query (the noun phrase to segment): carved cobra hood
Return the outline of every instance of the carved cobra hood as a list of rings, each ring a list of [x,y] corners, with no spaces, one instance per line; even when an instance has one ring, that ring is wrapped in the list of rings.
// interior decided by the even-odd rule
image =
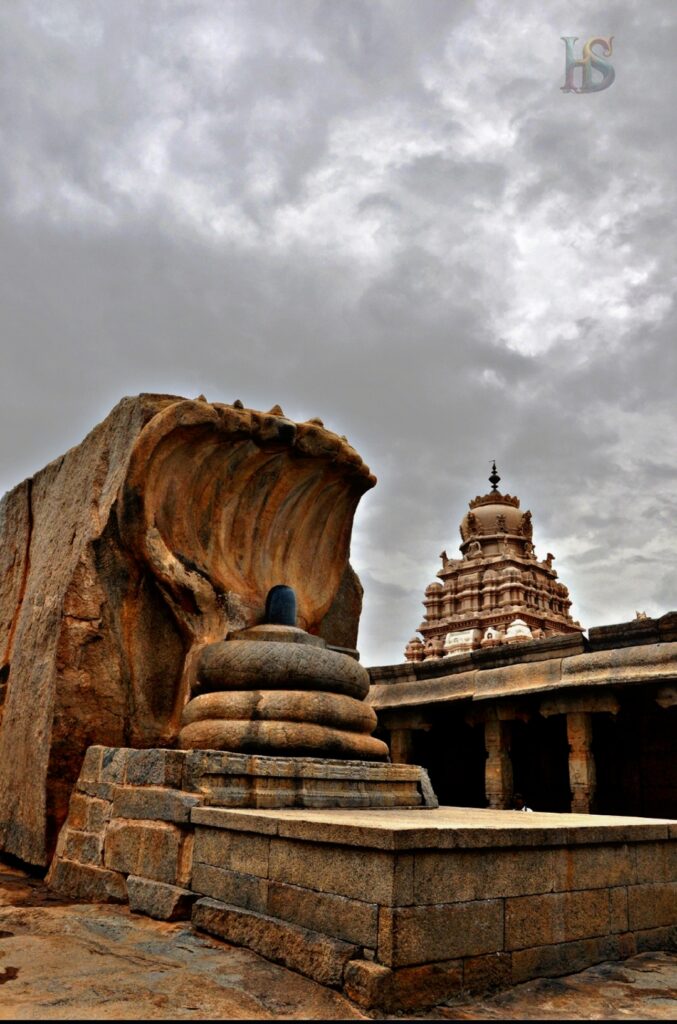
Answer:
[[[267,591],[280,582],[293,587],[298,597],[299,627],[317,633],[337,594],[347,566],[353,517],[361,495],[375,484],[375,478],[347,441],[324,428],[320,421],[292,423],[277,406],[268,413],[187,399],[162,410],[144,427],[133,449],[117,512],[124,542],[151,568],[183,629],[193,642],[217,640],[228,630],[261,622]]]

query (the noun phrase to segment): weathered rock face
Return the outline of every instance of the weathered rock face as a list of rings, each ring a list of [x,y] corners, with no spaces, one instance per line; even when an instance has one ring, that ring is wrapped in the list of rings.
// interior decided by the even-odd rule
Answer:
[[[261,622],[268,590],[281,582],[294,587],[298,599],[299,627],[335,646],[355,647],[362,588],[348,562],[352,520],[360,496],[376,482],[349,444],[315,422],[294,425],[276,407],[270,414],[168,396],[146,395],[124,399],[82,443],[4,496],[0,508],[0,848],[38,865],[47,863],[86,749],[92,743],[141,747],[173,745],[188,690],[192,653],[232,632]]]

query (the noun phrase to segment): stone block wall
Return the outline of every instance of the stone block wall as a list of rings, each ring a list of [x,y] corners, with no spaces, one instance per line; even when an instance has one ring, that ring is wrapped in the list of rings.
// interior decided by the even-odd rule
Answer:
[[[256,864],[249,849],[246,866],[221,873],[221,861],[208,859],[209,839],[201,836],[198,856],[192,856],[195,831],[190,812],[206,803],[244,807],[337,806],[360,808],[437,806],[427,775],[415,766],[396,766],[361,762],[263,757],[215,751],[141,750],[90,746],[70,801],[67,820],[59,835],[56,851],[46,880],[61,893],[82,900],[128,902],[133,909],[165,920],[189,915],[191,901],[195,899],[191,877],[197,871],[199,895],[211,892],[207,877],[219,878],[221,899],[231,890],[253,891],[254,884],[242,874]]]
[[[349,824],[339,815],[285,814],[278,822],[267,812],[240,812],[203,808],[191,813],[196,830],[193,888],[206,895],[193,906],[193,925],[228,941],[243,945],[326,984],[340,984],[351,998],[371,1009],[415,1009],[464,992],[482,992],[539,977],[569,973],[605,960],[618,960],[644,950],[675,948],[677,939],[677,826],[654,823],[614,825],[611,818],[592,828],[569,824],[572,816],[538,815],[531,828],[514,828],[515,812],[474,811],[469,825],[467,811],[444,808],[431,814],[447,816],[448,826],[410,822],[404,833],[397,828],[397,811],[389,825],[380,811]]]
[[[195,897],[190,890],[194,830],[190,822],[190,810],[204,801],[204,794],[181,792],[185,757],[184,752],[167,750],[130,750],[95,746],[88,749],[81,773],[70,801],[68,818],[59,836],[56,853],[48,875],[48,883],[60,892],[80,900],[129,902],[132,909],[167,920],[186,916]]]
[[[128,902],[132,910],[165,920],[192,917],[193,926],[230,943],[243,946],[326,985],[336,986],[368,1010],[413,1010],[440,1002],[463,992],[479,993],[540,977],[569,973],[605,960],[620,960],[639,951],[677,948],[677,823],[657,820],[450,808],[237,808],[209,805],[215,793],[232,792],[224,782],[225,769],[242,779],[245,756],[196,751],[96,749],[89,749],[49,875],[51,886],[79,900]],[[370,766],[377,774],[394,768],[407,793],[406,773],[415,773],[413,766]],[[249,759],[251,770],[275,770],[265,759]],[[274,775],[263,776],[268,788]]]

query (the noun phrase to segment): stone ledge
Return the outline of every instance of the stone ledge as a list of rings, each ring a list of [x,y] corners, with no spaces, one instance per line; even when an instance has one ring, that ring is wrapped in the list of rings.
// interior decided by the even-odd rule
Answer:
[[[238,775],[247,774],[258,777],[292,778],[339,779],[350,781],[418,781],[420,770],[419,766],[351,760],[325,759],[321,758],[279,757],[234,753],[226,751],[199,750],[185,752],[184,786],[205,773]]]
[[[118,902],[123,903],[127,901],[127,893],[124,874],[116,871],[90,865],[86,865],[63,859],[59,859],[54,862],[46,879],[48,885],[62,895],[71,897],[81,902]]]
[[[129,874],[126,881],[130,910],[136,913],[141,913],[158,920],[171,921],[190,919],[193,904],[199,897],[198,893],[175,886]]]
[[[677,640],[677,612],[671,611],[658,618],[637,619],[624,623],[593,627],[589,631],[589,645],[591,650],[596,651],[646,644],[651,644],[661,642],[671,642]]]
[[[476,677],[477,671],[473,670],[456,675],[440,673],[440,677],[427,680],[406,680],[393,687],[390,683],[382,684],[379,679],[373,682],[367,699],[368,703],[378,712],[385,709],[434,704],[440,702],[472,700],[476,689]]]
[[[552,658],[565,659],[576,655],[630,647],[677,642],[677,612],[671,611],[657,619],[635,620],[624,623],[589,628],[587,640],[582,633],[565,634],[508,646],[482,649],[455,656],[416,662],[404,662],[392,665],[373,666],[368,668],[372,687],[397,687],[409,683],[424,683],[430,680],[508,666],[546,661]]]
[[[345,966],[349,961],[358,958],[361,951],[359,947],[295,925],[257,913],[225,904],[210,898],[202,898],[195,903],[192,915],[193,926],[228,942],[246,947],[275,962],[299,972],[324,985],[341,986]]]
[[[182,784],[183,765],[186,755],[185,751],[163,748],[140,749],[123,747],[108,747],[94,744],[87,749],[79,776],[79,783],[93,785],[119,785],[165,787],[172,789],[180,789]]]
[[[649,683],[656,684],[671,682],[677,677],[677,643],[661,642],[648,645],[624,647],[619,649],[605,649],[563,659],[561,687],[581,686],[588,687],[637,685]]]
[[[656,636],[656,642],[635,644],[607,644],[579,653],[572,648],[558,651],[555,647],[547,658],[538,659],[526,657],[507,662],[477,664],[469,658],[442,659],[438,666],[422,675],[412,674],[407,667],[403,675],[398,675],[399,666],[371,670],[372,685],[367,700],[376,711],[462,700],[480,701],[542,693],[559,695],[581,687],[591,689],[610,686],[634,686],[672,682],[677,676],[677,645],[671,633],[664,631]],[[519,645],[519,652],[529,645]]]
[[[477,669],[481,670],[531,662],[546,661],[552,658],[561,658],[573,654],[582,654],[588,649],[587,642],[581,631],[539,639],[534,639],[518,644],[481,649],[460,655],[417,662],[405,662],[394,665],[372,667],[368,669],[372,684],[397,685],[403,682],[420,681],[467,672]]]
[[[291,808],[323,808],[378,809],[436,807],[437,802],[426,771],[418,766],[357,761],[324,760],[317,758],[282,758],[214,751],[193,751],[186,754],[183,781],[184,788],[200,794],[205,803],[212,807],[273,809],[280,810]]]
[[[332,810],[294,809],[276,810],[200,807],[191,812],[191,823],[213,827],[310,841],[387,850],[500,848],[505,847],[553,846],[664,840],[668,838],[669,820],[597,815],[536,812],[526,815],[509,811],[458,808],[371,810]]]
[[[562,685],[563,666],[567,658],[552,658],[545,661],[514,664],[493,668],[486,667],[476,673],[474,700],[486,700],[509,695],[545,691],[550,692]],[[575,657],[585,658],[584,654]]]
[[[121,786],[115,785],[113,789],[113,800],[112,817],[119,818],[157,820],[183,824],[189,822],[191,810],[202,803],[203,797],[199,795],[186,793],[172,789],[150,786],[142,786],[138,787],[130,785]]]

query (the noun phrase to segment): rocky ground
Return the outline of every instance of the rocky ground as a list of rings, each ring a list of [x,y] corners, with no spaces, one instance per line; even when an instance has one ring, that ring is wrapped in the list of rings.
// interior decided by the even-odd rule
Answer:
[[[195,935],[185,923],[167,924],[130,914],[126,907],[72,904],[49,893],[41,882],[12,865],[0,862],[0,1019],[257,1019],[367,1019],[364,1013],[339,994],[240,948]],[[566,978],[531,982],[489,998],[456,1001],[421,1016],[425,1019],[675,1019],[677,1015],[677,955],[671,953],[643,954],[619,964],[605,964]]]

